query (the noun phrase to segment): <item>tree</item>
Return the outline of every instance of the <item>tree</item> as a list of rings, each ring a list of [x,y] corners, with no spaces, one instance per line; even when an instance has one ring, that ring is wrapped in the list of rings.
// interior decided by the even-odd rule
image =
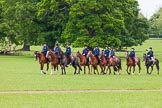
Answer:
[[[150,25],[151,25],[149,32],[150,30],[150,35],[154,35],[159,37],[160,35],[162,38],[162,8],[160,8],[155,14],[154,13],[152,17],[151,15],[151,17],[149,21],[150,21]]]
[[[106,45],[117,47],[130,46],[141,44],[145,39],[146,41],[145,35],[143,35],[139,33],[138,34],[134,32],[136,30],[136,32],[143,32],[138,29],[136,29],[140,22],[142,20],[138,20],[138,15],[139,11],[138,6],[138,2],[135,0],[124,0],[122,1],[118,0],[114,1],[110,0],[103,1],[89,0],[82,0],[75,2],[74,1],[76,0],[71,0],[74,4],[71,6],[69,14],[69,19],[67,23],[64,31],[62,35],[62,38],[67,42],[72,42],[74,47],[79,47],[84,45],[85,44],[89,44],[89,46],[93,46],[97,44],[99,44],[100,47],[104,47]],[[142,40],[136,37],[139,37],[139,35],[144,38]],[[143,27],[140,28],[145,30],[146,32],[147,28],[146,29]],[[148,21],[143,21],[144,24]]]
[[[8,40],[17,45],[22,45],[23,43],[23,50],[30,50],[30,45],[36,40],[35,37],[34,33],[36,33],[36,28],[37,28],[35,23],[34,20],[36,17],[36,12],[35,1],[31,0],[25,1],[27,0],[6,0],[4,1],[3,2],[3,22],[1,28],[3,28],[4,33]]]
[[[51,48],[53,49],[54,44],[55,46],[56,41],[61,41],[60,38],[63,31],[65,27],[66,23],[68,19],[68,15],[70,6],[65,0],[42,0],[37,4],[38,12],[38,17],[41,24],[41,29],[39,35],[39,39],[43,42],[47,43],[50,47]]]

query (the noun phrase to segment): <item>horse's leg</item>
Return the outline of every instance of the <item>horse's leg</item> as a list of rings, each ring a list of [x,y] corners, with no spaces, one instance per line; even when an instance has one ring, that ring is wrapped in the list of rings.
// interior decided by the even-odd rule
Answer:
[[[74,73],[75,76],[77,70],[77,66],[73,64],[74,65],[72,65],[75,70]]]
[[[139,76],[140,74],[141,68],[140,61],[138,65],[139,69]]]
[[[90,75],[90,65],[88,63],[87,67],[88,65],[88,72]]]
[[[148,75],[149,73],[149,66],[146,66],[147,72]]]
[[[115,64],[113,67],[114,74],[115,76]]]
[[[54,68],[54,67],[51,63],[51,75],[52,75]]]
[[[86,66],[84,64],[84,74],[86,74]]]
[[[135,66],[133,66],[133,70],[132,75],[134,75],[135,70]]]
[[[129,67],[128,64],[126,70],[128,75],[130,75],[130,72],[128,72]]]
[[[43,70],[44,64],[42,62],[40,65],[41,69],[40,70],[41,74],[46,74]]]
[[[151,66],[151,70],[150,75],[151,75],[153,70],[153,66]]]
[[[158,61],[154,64],[156,64],[157,73],[159,76],[159,69],[160,69],[159,65],[159,61]]]
[[[47,67],[46,74],[48,71],[49,67],[49,63],[47,61]]]
[[[106,72],[106,74],[109,68],[109,66],[107,66]]]
[[[94,66],[93,66],[94,72],[94,74],[96,74],[95,69],[96,71],[96,67]]]
[[[96,66],[96,70],[99,76],[99,73],[97,65]]]
[[[64,68],[63,65],[59,65],[61,66],[62,74],[62,76],[64,72]]]
[[[78,65],[77,65],[79,69],[78,68],[78,73],[79,75],[81,70],[82,71],[81,65],[78,63]]]
[[[111,73],[111,67],[109,65],[109,76]]]
[[[91,64],[90,70],[90,74],[92,74],[92,70],[93,66]]]

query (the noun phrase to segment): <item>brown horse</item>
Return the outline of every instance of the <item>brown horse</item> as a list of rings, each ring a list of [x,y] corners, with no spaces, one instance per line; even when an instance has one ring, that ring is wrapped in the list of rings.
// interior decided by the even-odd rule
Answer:
[[[57,56],[54,52],[50,50],[50,51],[47,52],[46,57],[47,58],[50,60],[51,66],[51,76],[53,71],[56,71],[56,68],[58,71],[59,60]]]
[[[101,73],[104,74],[105,74],[106,67],[108,62],[107,61],[104,55],[104,51],[102,51],[99,56],[100,61]]]
[[[159,75],[160,66],[159,65],[159,61],[156,57],[153,62],[145,53],[143,56],[143,60],[145,61],[145,65],[147,70],[147,74],[151,75],[153,70],[153,66],[156,65],[157,73]],[[149,73],[149,69],[151,66],[151,71]]]
[[[114,71],[114,75],[115,75],[117,71],[119,75],[120,74],[120,70],[122,70],[121,65],[121,59],[117,56],[113,56],[115,57],[108,57],[107,62],[108,62],[108,66],[107,70],[109,70],[109,74],[111,74],[111,67],[113,67]]]
[[[80,60],[80,65],[83,66],[84,66],[84,74],[86,74],[86,66],[88,66],[89,73],[90,75],[90,69],[89,64],[87,58],[78,51],[76,54],[76,55]]]
[[[98,74],[99,74],[97,66],[98,65],[98,61],[96,57],[93,55],[92,51],[89,51],[87,55],[87,58],[90,58],[91,62],[90,60],[91,70],[90,68],[91,72],[90,70],[91,74],[92,74],[92,66],[94,70],[94,74],[96,74],[95,71],[96,70]]]
[[[127,50],[126,55],[126,63],[127,67],[126,70],[129,76],[131,73],[131,69],[133,66],[133,73],[131,74],[134,74],[135,70],[135,66],[137,65],[139,69],[139,76],[140,74],[141,66],[140,59],[137,57],[135,57],[135,65],[132,59],[129,55],[129,52]],[[129,72],[128,70],[129,68]]]
[[[35,58],[35,60],[36,62],[39,57],[40,70],[41,74],[46,74],[49,68],[49,63],[44,54],[37,51],[34,52]],[[47,64],[47,68],[46,71],[43,71],[44,64]]]

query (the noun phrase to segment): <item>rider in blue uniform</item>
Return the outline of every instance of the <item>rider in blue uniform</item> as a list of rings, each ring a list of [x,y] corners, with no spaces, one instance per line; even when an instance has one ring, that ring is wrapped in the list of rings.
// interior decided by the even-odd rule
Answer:
[[[147,55],[152,63],[152,65],[153,65],[155,61],[154,57],[154,53],[152,49],[152,47],[148,48],[150,49],[147,53]]]
[[[99,60],[100,62],[98,55],[99,57],[100,51],[100,50],[98,46],[97,44],[93,52],[93,53],[97,59],[99,64]]]
[[[148,48],[150,49],[147,54],[147,56],[151,59],[149,60],[153,60],[154,55],[152,49],[152,47]]]
[[[71,52],[71,48],[69,42],[66,47],[66,52],[65,53],[70,64],[72,63]]]
[[[49,50],[49,49],[46,43],[44,43],[43,47],[42,52],[44,55],[48,63],[49,62],[50,62],[48,58],[46,58],[47,51]]]
[[[106,45],[104,52],[104,57],[107,59],[109,57],[110,51],[108,47]]]
[[[134,66],[135,64],[135,49],[133,47],[132,50],[129,55],[133,61]]]
[[[84,55],[86,57],[89,51],[89,50],[87,46],[88,45],[85,45],[83,50],[82,55]]]
[[[112,46],[110,53],[110,57],[114,58],[115,54],[115,51],[113,47]]]
[[[54,49],[55,54],[58,56],[60,55],[61,48],[60,48],[58,43],[57,43]]]
[[[49,49],[46,43],[44,43],[42,51],[42,52],[46,57],[47,52]]]

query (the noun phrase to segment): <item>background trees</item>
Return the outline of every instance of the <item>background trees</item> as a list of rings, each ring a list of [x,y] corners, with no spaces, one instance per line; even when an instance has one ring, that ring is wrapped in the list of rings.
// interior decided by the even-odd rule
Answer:
[[[124,1],[116,0],[56,0],[27,0],[29,1],[23,0],[0,0],[0,39],[9,42],[16,44],[16,45],[23,44],[23,50],[30,50],[30,45],[40,45],[38,44],[46,43],[52,48],[56,42],[59,42],[65,44],[69,41],[75,47],[82,47],[85,43],[92,47],[97,44],[101,47],[104,47],[106,45],[112,46],[117,48],[121,47],[130,46],[141,44],[148,38],[148,32],[149,24],[147,19],[143,17],[139,14],[138,3],[136,0],[122,0]]]
[[[150,21],[150,31],[149,29],[150,33],[149,31],[150,35],[151,35],[159,37],[162,37],[162,8],[161,8],[150,18],[149,23]]]

